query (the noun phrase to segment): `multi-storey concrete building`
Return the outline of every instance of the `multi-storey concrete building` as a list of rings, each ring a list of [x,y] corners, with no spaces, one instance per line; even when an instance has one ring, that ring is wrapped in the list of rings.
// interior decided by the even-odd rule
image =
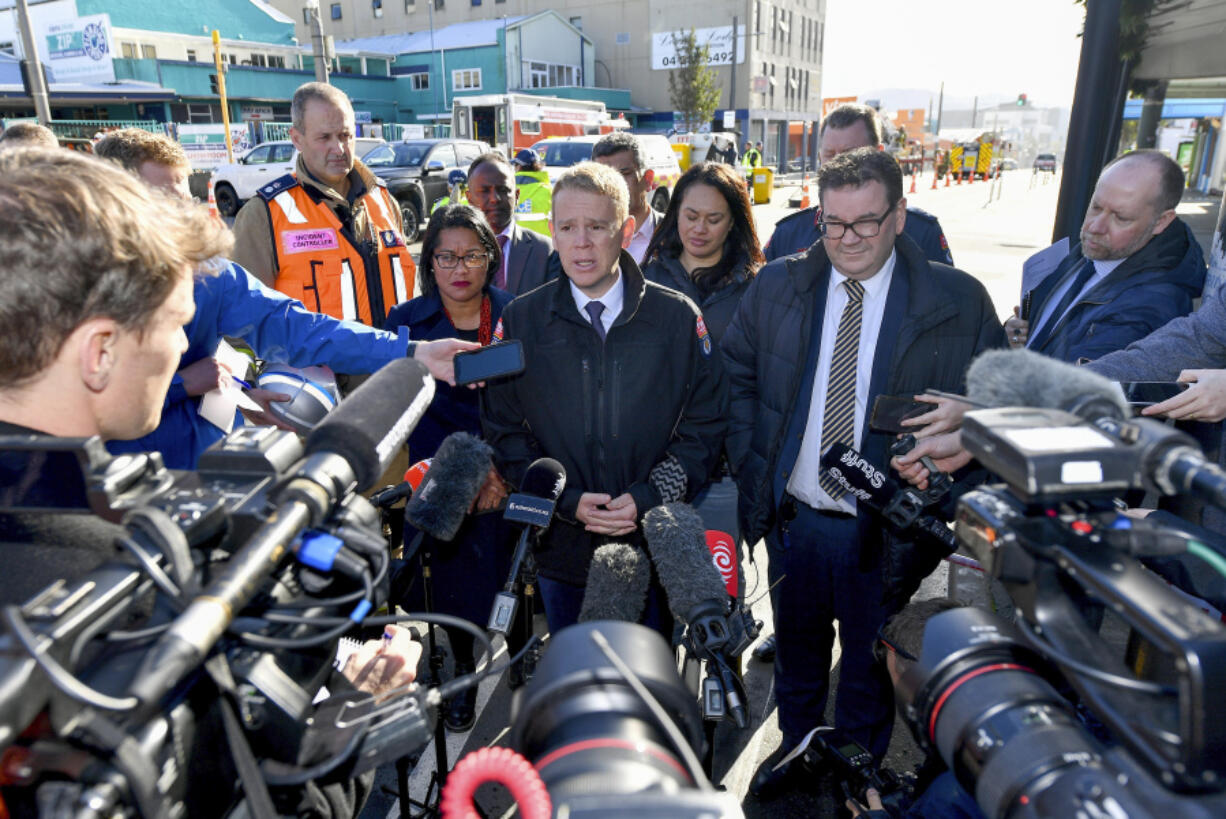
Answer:
[[[667,131],[675,122],[667,78],[677,61],[671,35],[694,29],[700,40],[709,43],[722,94],[714,125],[723,126],[725,110],[734,112],[735,128],[745,138],[764,141],[768,160],[783,152],[793,156],[801,144],[811,146],[809,134],[821,111],[821,64],[825,23],[825,0],[536,0],[318,0],[325,32],[334,36],[339,45],[381,35],[423,32],[462,22],[522,18],[551,9],[590,39],[594,51],[590,69],[574,60],[531,58],[507,69],[508,90],[595,86],[629,90],[638,128]],[[311,0],[270,0],[275,7],[294,20],[299,42],[311,42],[303,8]]]

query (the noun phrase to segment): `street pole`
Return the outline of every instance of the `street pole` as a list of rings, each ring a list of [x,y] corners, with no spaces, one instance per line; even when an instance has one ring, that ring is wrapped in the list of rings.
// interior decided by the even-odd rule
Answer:
[[[739,41],[738,30],[738,17],[734,15],[732,25],[732,47],[731,72],[731,84],[729,98],[729,107],[734,113],[735,119],[736,107],[737,58]]]
[[[977,114],[977,107],[978,99],[977,94],[973,100],[972,118],[971,127],[973,130],[976,126]]]
[[[27,89],[32,99],[36,114],[40,124],[49,127],[51,122],[48,92],[30,21],[27,0],[17,0],[17,23],[20,30],[25,64],[27,69],[26,73]]]
[[[943,98],[944,84],[942,80],[940,87],[937,110],[936,129],[935,134],[937,135],[939,143],[939,135],[941,128],[941,123],[943,112]]]
[[[228,107],[228,101],[225,84],[225,73],[221,55],[219,30],[213,29],[212,36],[217,82],[222,116],[225,132],[225,140],[228,163],[234,163],[233,146]]]
[[[431,46],[431,59],[432,65],[436,58],[433,18],[433,12],[434,0],[428,0],[427,5],[429,17],[430,44]],[[438,94],[439,90],[436,84],[432,81],[434,104],[434,125],[432,129],[432,135],[436,134],[440,115]],[[476,132],[474,123],[469,123],[471,133],[475,138]],[[440,83],[445,81],[445,74],[440,70]],[[431,72],[433,75],[433,66]]]
[[[329,68],[327,60],[326,44],[318,0],[307,0],[306,10],[308,14],[312,42],[315,77],[317,82],[329,83]]]

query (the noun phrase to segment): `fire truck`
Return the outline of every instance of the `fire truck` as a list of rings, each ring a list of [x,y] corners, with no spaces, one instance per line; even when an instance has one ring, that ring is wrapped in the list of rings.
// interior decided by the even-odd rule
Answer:
[[[610,117],[603,102],[511,93],[454,97],[452,115],[452,137],[480,140],[511,155],[521,149],[530,147],[546,137],[560,136],[602,135],[630,126],[623,117]]]

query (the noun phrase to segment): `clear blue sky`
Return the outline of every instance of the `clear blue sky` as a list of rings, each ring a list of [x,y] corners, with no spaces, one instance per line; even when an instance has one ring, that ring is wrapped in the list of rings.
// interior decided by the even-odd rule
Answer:
[[[1071,106],[1080,49],[1085,8],[1068,0],[921,0],[827,0],[822,87],[823,97],[851,96],[882,88],[924,88],[935,93],[944,80],[946,96],[1011,98],[1025,92],[1035,105]]]

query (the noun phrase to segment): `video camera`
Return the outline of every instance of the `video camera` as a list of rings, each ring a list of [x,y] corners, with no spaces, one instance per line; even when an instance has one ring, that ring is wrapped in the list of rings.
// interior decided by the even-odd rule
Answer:
[[[978,608],[940,613],[926,625],[921,658],[905,672],[899,689],[907,718],[922,749],[937,752],[989,817],[1150,816],[1226,816],[1226,705],[1212,692],[1226,680],[1226,627],[1142,566],[1140,558],[1189,551],[1218,568],[1226,565],[1210,548],[1178,532],[1120,514],[1114,499],[1127,490],[1146,489],[1166,494],[1195,493],[1220,506],[1226,498],[1226,474],[1205,460],[1189,437],[1155,421],[1090,412],[1091,421],[1059,409],[1012,408],[975,411],[964,416],[962,444],[1005,484],[981,488],[960,498],[955,528],[958,541],[1009,591],[1021,616],[1015,627]],[[1079,708],[1089,713],[1088,725],[1079,718]]]
[[[376,709],[371,696],[352,690],[321,701],[341,634],[380,621],[367,615],[385,599],[389,556],[375,508],[359,493],[373,485],[430,403],[434,386],[423,365],[406,358],[379,371],[301,442],[294,434],[270,428],[240,428],[202,455],[198,472],[169,472],[156,454],[108,456],[99,440],[17,436],[0,439],[0,511],[92,514],[123,525],[117,544],[130,560],[113,559],[75,581],[59,580],[21,606],[4,606],[0,651],[0,792],[10,815],[171,817],[224,814],[235,807],[238,793],[226,783],[241,780],[249,805],[271,787],[345,779],[426,744],[440,692],[416,689]],[[228,780],[202,774],[221,774],[226,743],[235,758]]]
[[[883,809],[891,815],[901,815],[913,799],[915,779],[909,775],[901,776],[889,769],[882,767],[869,751],[842,729],[831,726],[820,726],[810,731],[797,747],[776,764],[782,766],[801,756],[804,769],[811,771],[830,771],[838,781],[845,799],[853,799],[861,804],[867,804],[866,792],[870,789],[876,790],[881,800]]]

